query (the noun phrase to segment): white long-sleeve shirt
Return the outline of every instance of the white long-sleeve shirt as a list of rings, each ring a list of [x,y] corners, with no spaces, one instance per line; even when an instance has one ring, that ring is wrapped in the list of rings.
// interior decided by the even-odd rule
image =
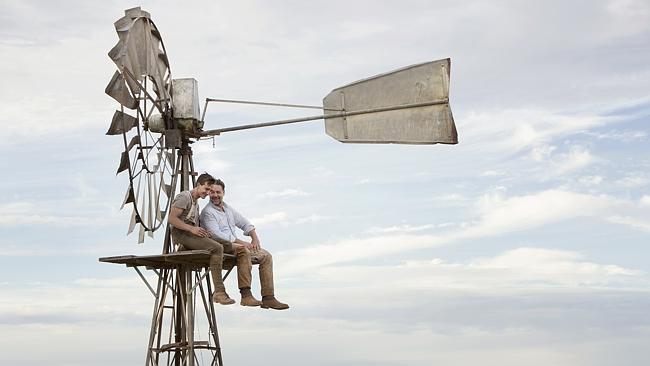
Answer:
[[[224,202],[223,203],[223,211],[210,202],[202,209],[200,216],[200,226],[209,231],[213,239],[222,243],[232,243],[237,239],[236,228],[241,229],[245,235],[249,236],[249,233],[255,228],[250,221]]]

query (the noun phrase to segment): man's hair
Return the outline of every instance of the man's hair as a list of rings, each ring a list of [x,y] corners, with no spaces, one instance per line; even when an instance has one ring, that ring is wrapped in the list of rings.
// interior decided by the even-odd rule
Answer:
[[[210,185],[215,184],[215,178],[210,175],[211,174],[205,173],[201,173],[203,174],[199,175],[196,181],[196,185],[202,185],[206,184],[206,183]]]
[[[225,191],[225,183],[220,179],[216,179],[213,184],[216,184],[221,186],[224,191]]]

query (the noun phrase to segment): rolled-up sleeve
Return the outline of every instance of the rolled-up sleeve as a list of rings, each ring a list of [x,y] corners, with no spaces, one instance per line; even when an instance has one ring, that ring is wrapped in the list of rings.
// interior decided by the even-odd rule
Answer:
[[[200,217],[200,226],[210,232],[211,238],[221,243],[232,243],[236,240],[236,236],[226,231],[222,231],[218,221],[217,213],[214,210],[209,204],[202,211]]]
[[[249,236],[250,231],[251,231],[256,228],[255,227],[251,222],[234,209],[232,209],[233,218],[234,218],[235,225],[243,231],[244,235]]]

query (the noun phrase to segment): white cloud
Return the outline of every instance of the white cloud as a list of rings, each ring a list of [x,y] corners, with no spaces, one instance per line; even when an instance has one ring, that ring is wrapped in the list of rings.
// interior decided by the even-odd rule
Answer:
[[[530,158],[537,163],[542,164],[545,175],[554,176],[567,174],[583,168],[599,160],[599,159],[593,156],[590,150],[585,147],[577,145],[571,146],[567,152],[558,152],[556,146],[544,144],[532,147],[530,154]]]
[[[204,154],[200,160],[200,164],[199,173],[206,172],[216,177],[218,177],[229,171],[232,165],[232,163],[209,154]]]
[[[591,153],[590,151],[583,147],[577,146],[572,146],[568,153],[558,156],[555,163],[556,173],[560,175],[569,173],[585,167],[597,160]]]
[[[279,252],[277,257],[282,259],[283,272],[296,273],[312,270],[316,267],[330,265],[336,263],[349,262],[361,259],[372,258],[415,249],[440,245],[443,241],[433,236],[425,235],[386,235],[359,239],[355,238],[340,240],[334,243],[329,243],[293,250]]]
[[[478,223],[459,235],[464,236],[476,236],[500,234],[512,231],[523,230],[577,217],[597,217],[612,208],[622,205],[621,201],[608,196],[595,196],[561,190],[548,190],[530,195],[506,198],[499,194],[491,194],[485,195],[479,200],[478,209],[481,216]]]
[[[603,182],[603,177],[598,175],[593,175],[591,176],[585,176],[581,177],[578,179],[579,183],[585,186],[596,186]]]
[[[483,172],[482,171],[481,176],[490,177],[495,177],[504,176],[506,173],[502,171],[498,170],[487,170]]]
[[[312,176],[318,178],[325,178],[330,177],[334,175],[334,171],[330,169],[325,167],[320,166],[312,169],[311,172]]]
[[[371,234],[394,233],[408,233],[427,230],[433,228],[435,225],[429,224],[416,226],[412,226],[407,224],[398,225],[387,227],[372,227],[366,230],[366,232]]]
[[[77,173],[73,178],[72,186],[78,191],[77,199],[81,201],[96,197],[101,193],[100,189],[91,185],[88,179],[85,175],[81,173]]]
[[[641,205],[646,206],[650,206],[650,195],[645,195],[641,197],[640,201]]]
[[[594,132],[589,132],[585,134],[592,136],[598,139],[608,139],[615,140],[623,142],[628,142],[645,140],[648,136],[647,132],[643,131],[628,131],[612,130],[604,133]]]
[[[545,110],[523,109],[510,109],[510,110],[470,113],[459,128],[463,125],[464,137],[464,142],[472,145],[481,150],[494,151],[516,152],[530,148],[534,149],[533,157],[543,159],[545,155],[549,155],[554,149],[549,143],[559,138],[592,128],[617,121],[616,119],[601,117],[597,115],[565,115],[552,113]]]
[[[582,217],[588,217],[638,227],[644,216],[640,212],[634,220],[613,218],[612,212],[627,212],[629,208],[635,208],[635,203],[619,200],[609,196],[584,194],[560,190],[548,190],[529,195],[510,197],[504,197],[502,193],[495,193],[484,195],[477,204],[477,219],[472,223],[459,225],[457,230],[448,231],[441,235],[417,235],[408,233],[428,229],[429,225],[412,227],[407,225],[386,228],[371,228],[376,236],[361,238],[351,238],[315,245],[305,248],[283,252],[280,256],[288,258],[286,265],[293,273],[317,267],[406,252],[417,249],[430,248],[453,243],[462,240],[507,234],[511,232],[528,230],[546,225]]]
[[[533,147],[530,154],[532,159],[537,162],[542,162],[546,161],[551,157],[553,153],[558,147],[550,145],[543,144],[538,146]]]
[[[482,269],[505,269],[517,271],[522,277],[534,279],[537,277],[543,279],[551,278],[558,281],[564,281],[573,276],[585,276],[638,275],[643,272],[627,269],[613,265],[603,265],[581,261],[582,255],[575,252],[534,248],[519,248],[503,253],[496,257],[473,260],[469,266]]]
[[[19,203],[0,204],[0,226],[38,225],[53,225],[67,227],[84,226],[82,227],[93,226],[104,226],[110,224],[113,220],[98,221],[93,217],[67,215],[62,213],[49,212],[38,205],[26,202],[17,202]]]
[[[277,223],[281,223],[286,221],[288,217],[287,213],[283,211],[278,211],[280,212],[275,212],[263,215],[264,216],[252,218],[251,221],[253,223],[260,226],[269,225]]]
[[[607,217],[607,221],[618,224],[625,225],[630,227],[648,232],[650,232],[650,218],[647,217],[643,218],[633,217],[621,215],[615,215]]]
[[[317,214],[313,214],[301,217],[296,218],[292,218],[290,215],[283,211],[279,211],[261,216],[261,217],[252,218],[251,221],[254,225],[261,226],[280,225],[285,226],[293,224],[296,225],[311,223],[313,223],[330,220],[333,218],[331,217]]]
[[[645,186],[650,183],[650,179],[645,172],[634,172],[632,173],[628,173],[625,177],[620,179],[616,181],[617,184],[626,188],[636,188]]]
[[[358,185],[363,185],[371,183],[371,180],[367,178],[366,178],[358,180],[353,184]]]
[[[295,219],[294,223],[297,224],[312,223],[324,221],[333,219],[332,218],[332,217],[315,214]]]
[[[269,191],[259,195],[264,198],[276,198],[297,197],[303,197],[311,195],[311,193],[306,192],[300,189],[295,189],[289,188],[291,189],[287,189],[280,191]]]
[[[459,193],[451,193],[447,194],[437,195],[432,198],[438,205],[443,205],[456,206],[463,205],[469,200],[465,196]]]
[[[582,254],[570,251],[524,247],[509,250],[492,257],[473,258],[460,262],[452,262],[441,259],[407,261],[396,265],[386,265],[379,261],[371,265],[339,264],[306,269],[300,276],[307,276],[309,281],[316,283],[325,283],[329,286],[335,286],[339,283],[351,283],[350,278],[354,278],[354,283],[364,284],[370,288],[388,287],[398,289],[417,289],[422,291],[444,289],[469,290],[482,291],[488,289],[505,293],[512,293],[520,290],[547,289],[562,287],[579,289],[588,286],[596,288],[623,288],[641,290],[650,283],[650,277],[642,271],[611,264],[603,264],[587,261]],[[284,263],[277,268],[284,275],[297,275],[293,270],[284,268]]]

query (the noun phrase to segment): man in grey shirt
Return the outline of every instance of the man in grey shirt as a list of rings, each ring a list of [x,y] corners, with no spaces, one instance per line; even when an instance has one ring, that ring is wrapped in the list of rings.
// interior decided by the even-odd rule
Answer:
[[[278,310],[289,309],[288,305],[277,300],[274,295],[273,268],[272,256],[269,252],[261,248],[259,239],[256,233],[255,228],[248,220],[223,201],[225,193],[225,183],[218,178],[211,187],[210,201],[202,211],[200,217],[200,226],[210,233],[211,238],[227,246],[231,244],[236,258],[236,262],[238,278],[238,285],[241,295],[241,306],[259,306]],[[259,272],[261,288],[262,301],[257,300],[251,293],[252,269],[252,264],[259,264]],[[245,235],[251,237],[251,242],[244,241],[236,237],[236,228],[241,229]]]
[[[168,222],[172,226],[171,230],[172,238],[175,244],[182,244],[186,249],[199,250],[206,250],[210,251],[210,269],[215,289],[212,297],[214,302],[224,305],[229,305],[235,303],[226,292],[221,275],[224,245],[212,239],[207,231],[199,226],[199,222],[198,199],[207,197],[211,190],[211,186],[215,183],[215,179],[207,173],[198,176],[195,187],[191,190],[181,192],[176,196],[172,202]]]

